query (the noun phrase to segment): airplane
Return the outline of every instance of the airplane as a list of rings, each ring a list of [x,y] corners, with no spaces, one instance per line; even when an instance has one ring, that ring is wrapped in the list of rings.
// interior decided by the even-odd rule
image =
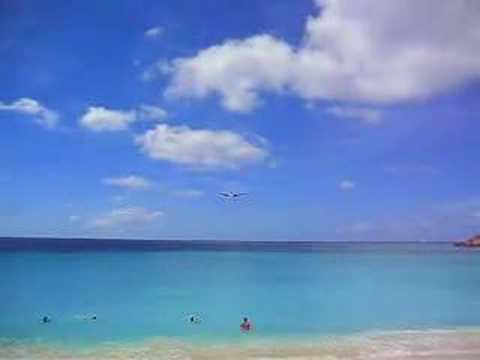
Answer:
[[[223,192],[219,193],[219,195],[225,198],[233,199],[234,198],[239,198],[237,197],[248,195],[248,193],[242,192],[239,193],[230,191],[231,192]]]

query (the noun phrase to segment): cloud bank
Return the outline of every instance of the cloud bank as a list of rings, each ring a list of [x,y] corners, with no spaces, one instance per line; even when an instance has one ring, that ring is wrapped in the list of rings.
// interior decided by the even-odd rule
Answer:
[[[245,39],[231,40],[199,51],[195,56],[175,59],[170,63],[171,80],[166,90],[166,96],[177,97],[204,98],[211,95],[219,96],[222,104],[228,110],[247,113],[259,105],[261,93],[290,93],[307,100],[329,100],[384,104],[428,98],[480,76],[480,2],[465,0],[438,1],[434,0],[408,0],[393,2],[379,2],[375,0],[324,0],[317,1],[318,15],[307,18],[302,43],[295,46],[271,35],[259,34]]]

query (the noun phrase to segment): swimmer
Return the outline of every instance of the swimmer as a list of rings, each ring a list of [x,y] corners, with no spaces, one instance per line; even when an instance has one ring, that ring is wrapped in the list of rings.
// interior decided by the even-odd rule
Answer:
[[[75,318],[79,320],[90,321],[96,321],[97,319],[97,318],[96,314],[82,314],[80,315],[75,315]]]
[[[51,317],[47,315],[44,315],[41,320],[43,324],[50,323],[52,321]]]
[[[245,318],[244,316],[243,321],[240,326],[240,330],[243,332],[249,332],[253,329],[253,325],[246,316]]]
[[[201,319],[198,315],[194,314],[192,314],[188,316],[188,321],[192,324],[199,324],[201,323]]]

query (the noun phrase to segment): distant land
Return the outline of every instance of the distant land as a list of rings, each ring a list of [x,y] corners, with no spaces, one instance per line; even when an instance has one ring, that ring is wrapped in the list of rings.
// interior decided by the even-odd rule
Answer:
[[[464,241],[456,242],[455,243],[456,246],[463,247],[480,247],[480,235],[477,235]]]

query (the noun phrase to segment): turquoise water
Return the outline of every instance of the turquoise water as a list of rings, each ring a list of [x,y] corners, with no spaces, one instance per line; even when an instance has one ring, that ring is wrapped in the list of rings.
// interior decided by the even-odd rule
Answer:
[[[276,251],[215,251],[102,251],[72,252],[0,251],[0,338],[19,339],[76,345],[115,342],[132,342],[155,337],[163,337],[204,341],[232,341],[244,339],[238,327],[243,316],[251,317],[256,327],[255,337],[301,337],[331,335],[347,335],[371,330],[436,329],[480,326],[480,252],[455,248],[449,244],[324,244],[307,248]],[[186,318],[189,313],[198,313],[203,321],[198,325],[190,325]],[[98,318],[95,322],[80,320],[77,316],[94,312]],[[53,317],[52,324],[42,324],[39,318],[46,313]]]

